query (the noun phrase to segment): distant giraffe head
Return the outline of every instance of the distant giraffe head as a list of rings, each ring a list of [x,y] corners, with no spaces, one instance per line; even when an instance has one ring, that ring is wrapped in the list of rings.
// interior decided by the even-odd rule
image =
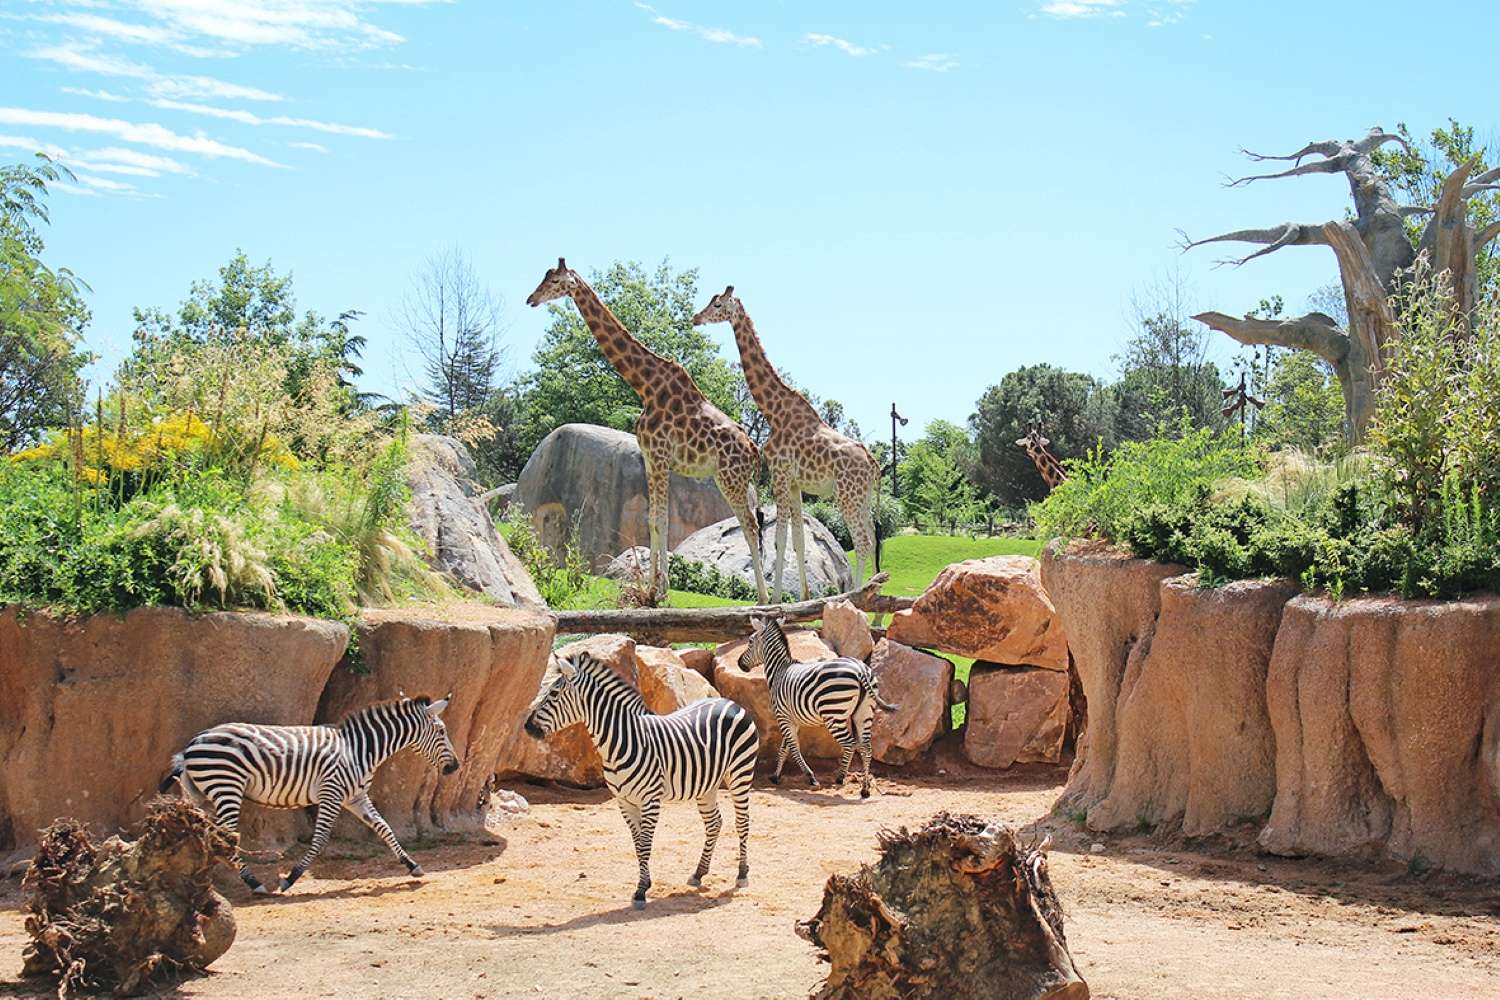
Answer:
[[[1056,457],[1048,450],[1049,440],[1042,435],[1038,426],[1032,425],[1025,437],[1016,440],[1016,444],[1025,449],[1049,489],[1053,489],[1067,479],[1067,474]]]
[[[535,307],[547,301],[571,296],[577,287],[580,280],[576,274],[567,266],[564,258],[559,257],[556,267],[548,270],[540,283],[527,299],[528,305]]]
[[[1026,449],[1029,456],[1035,459],[1039,454],[1044,454],[1050,441],[1041,434],[1038,427],[1034,426],[1028,430],[1026,435],[1016,441],[1017,445]]]
[[[692,324],[696,326],[719,322],[733,322],[736,316],[743,312],[743,306],[733,293],[735,288],[729,284],[723,292],[713,296],[707,305],[692,317]]]

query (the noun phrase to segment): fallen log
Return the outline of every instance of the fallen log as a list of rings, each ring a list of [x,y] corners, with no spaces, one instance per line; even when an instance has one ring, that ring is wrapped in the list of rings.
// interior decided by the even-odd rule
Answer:
[[[889,579],[889,573],[878,573],[861,587],[843,594],[793,603],[775,605],[708,608],[656,608],[553,611],[557,635],[619,633],[628,635],[640,642],[655,644],[675,642],[720,642],[743,638],[751,631],[750,618],[752,613],[778,609],[788,622],[805,622],[821,618],[826,602],[848,600],[861,610],[872,613],[888,614],[911,606],[914,599],[879,595],[879,590]]]
[[[828,879],[821,908],[811,920],[797,923],[796,933],[824,951],[819,957],[832,964],[827,980],[813,995],[820,1000],[1087,1000],[1090,991],[1076,969],[1065,942],[1062,909],[1047,872],[1046,845],[1022,845],[1012,827],[966,815],[939,814],[918,831],[882,831],[878,836],[880,858],[875,866],[864,865],[855,875],[833,875]]]

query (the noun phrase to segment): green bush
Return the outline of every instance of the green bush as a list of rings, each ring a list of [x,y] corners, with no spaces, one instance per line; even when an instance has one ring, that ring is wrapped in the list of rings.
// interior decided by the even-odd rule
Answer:
[[[804,506],[805,513],[822,523],[834,536],[846,552],[854,549],[854,543],[839,507],[833,500],[821,499]],[[908,523],[903,505],[887,493],[881,492],[877,497],[874,508],[874,517],[878,538],[885,539],[895,536]]]

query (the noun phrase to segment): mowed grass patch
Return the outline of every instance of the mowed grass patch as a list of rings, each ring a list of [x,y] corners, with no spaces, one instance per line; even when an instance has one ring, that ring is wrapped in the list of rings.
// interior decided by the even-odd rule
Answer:
[[[895,596],[916,596],[922,593],[946,566],[964,560],[1011,554],[1035,557],[1040,552],[1041,542],[1035,539],[1002,537],[988,538],[973,538],[962,536],[902,535],[885,540],[882,545],[881,570],[890,573],[891,579],[882,592]]]

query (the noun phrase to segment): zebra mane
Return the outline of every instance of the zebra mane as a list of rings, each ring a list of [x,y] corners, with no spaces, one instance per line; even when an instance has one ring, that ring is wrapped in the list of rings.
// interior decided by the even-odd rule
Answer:
[[[357,719],[368,719],[383,715],[388,716],[402,714],[398,710],[408,705],[418,706],[424,708],[433,702],[429,696],[419,696],[414,698],[400,697],[373,703],[348,712],[334,727],[341,729]]]
[[[636,685],[632,684],[602,661],[587,652],[582,652],[571,657],[581,671],[587,671],[588,675],[605,691],[613,693],[621,693],[633,706],[637,705],[643,710],[647,709],[644,698]]]

